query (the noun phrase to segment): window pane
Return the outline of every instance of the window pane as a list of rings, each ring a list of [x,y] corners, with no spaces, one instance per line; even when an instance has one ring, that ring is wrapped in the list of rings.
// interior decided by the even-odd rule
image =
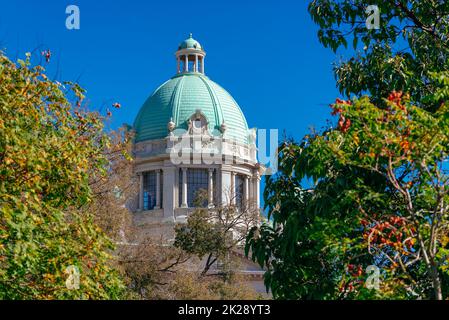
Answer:
[[[187,194],[188,206],[190,207],[194,207],[195,201],[198,195],[200,190],[208,190],[208,169],[193,169],[189,168],[187,172],[187,190],[188,190]],[[207,206],[207,198],[200,204],[203,206]]]
[[[240,175],[236,175],[235,182],[236,183],[235,188],[236,207],[241,208],[243,207],[243,201],[244,183],[244,177]]]
[[[155,207],[156,201],[156,174],[153,170],[149,172],[145,172],[144,175],[144,210],[151,210]]]

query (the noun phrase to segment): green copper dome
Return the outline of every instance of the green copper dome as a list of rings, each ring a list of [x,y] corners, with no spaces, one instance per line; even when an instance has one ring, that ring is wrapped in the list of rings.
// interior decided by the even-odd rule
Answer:
[[[136,142],[147,140],[160,139],[167,137],[168,133],[167,125],[171,119],[175,126],[175,134],[177,129],[188,130],[188,121],[198,110],[206,117],[209,132],[216,136],[220,135],[220,127],[224,123],[226,127],[225,137],[234,139],[239,142],[244,143],[248,143],[248,126],[245,118],[239,106],[229,93],[220,86],[201,73],[191,72],[178,74],[158,87],[154,92],[146,101],[141,108],[134,122],[134,128],[136,132]]]
[[[180,43],[178,50],[185,49],[193,49],[202,50],[202,46],[200,44],[197,40],[193,39],[192,34],[190,34],[189,38]]]

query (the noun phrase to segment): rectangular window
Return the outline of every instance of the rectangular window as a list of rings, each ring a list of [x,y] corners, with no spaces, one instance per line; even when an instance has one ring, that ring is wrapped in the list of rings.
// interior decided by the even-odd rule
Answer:
[[[153,210],[156,204],[156,172],[154,171],[144,172],[144,186],[143,191],[144,195],[143,200],[144,210]]]
[[[208,169],[195,169],[189,168],[187,171],[187,201],[189,207],[195,207],[195,204],[198,204],[198,200],[203,200],[199,205],[204,207],[207,206],[207,201],[208,179]],[[206,197],[203,199],[198,199],[202,195]]]
[[[242,207],[243,209],[243,203],[244,199],[243,195],[244,191],[244,177],[241,175],[236,175],[235,180],[235,202],[237,207],[241,209]]]

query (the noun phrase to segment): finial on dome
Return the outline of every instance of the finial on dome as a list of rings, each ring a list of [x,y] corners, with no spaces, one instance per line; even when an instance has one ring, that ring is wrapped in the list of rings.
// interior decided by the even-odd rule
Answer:
[[[193,35],[190,31],[189,36],[189,38],[193,38]]]
[[[168,121],[167,127],[170,133],[172,133],[172,131],[173,131],[175,127],[175,122],[174,124],[173,119],[171,116],[169,123]]]
[[[220,130],[222,134],[224,134],[227,128],[227,126],[224,121],[223,122],[220,127]]]

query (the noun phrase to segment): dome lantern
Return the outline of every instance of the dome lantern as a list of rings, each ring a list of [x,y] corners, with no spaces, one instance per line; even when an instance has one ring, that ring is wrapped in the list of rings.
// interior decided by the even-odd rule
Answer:
[[[192,33],[190,33],[189,38],[180,43],[178,47],[178,51],[175,53],[177,61],[177,73],[186,73],[193,72],[200,73],[204,74],[204,59],[206,54],[201,45],[201,44],[192,37]]]

